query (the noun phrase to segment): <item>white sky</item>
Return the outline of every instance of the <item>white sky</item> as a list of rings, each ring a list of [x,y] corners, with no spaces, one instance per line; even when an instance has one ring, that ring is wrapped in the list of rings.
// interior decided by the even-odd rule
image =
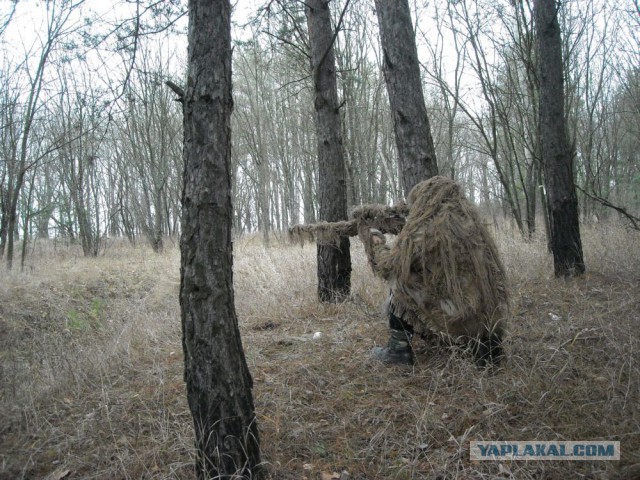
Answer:
[[[41,46],[42,40],[46,33],[47,9],[46,2],[42,0],[19,0],[15,12],[11,21],[0,39],[0,60],[5,61],[21,62],[32,50],[37,51]],[[69,27],[75,26],[79,27],[83,25],[85,17],[103,21],[110,25],[114,25],[124,18],[131,18],[135,13],[134,5],[123,0],[85,0],[70,21]],[[233,22],[232,31],[233,38],[247,38],[250,32],[243,32],[240,26],[245,25],[249,19],[254,17],[260,6],[264,4],[266,0],[236,0],[233,4],[232,18]],[[176,35],[172,40],[176,51],[183,48],[185,60],[187,44],[186,35]],[[11,10],[14,2],[10,0],[0,0],[0,20],[5,18]],[[180,21],[182,27],[186,30],[186,16]],[[60,0],[53,0],[52,4],[61,4]],[[187,0],[182,0],[185,5]]]

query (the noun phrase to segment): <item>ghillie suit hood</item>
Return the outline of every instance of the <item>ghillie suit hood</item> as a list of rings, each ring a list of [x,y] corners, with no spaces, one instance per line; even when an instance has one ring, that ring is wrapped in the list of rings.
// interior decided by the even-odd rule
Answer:
[[[392,293],[390,307],[395,314],[402,317],[420,333],[439,333],[454,337],[487,338],[492,335],[502,336],[508,314],[508,299],[504,269],[493,240],[482,222],[476,209],[464,196],[459,185],[444,177],[437,176],[416,185],[408,196],[409,211],[404,227],[391,247],[387,245],[383,235],[364,226],[360,228],[359,235],[364,244],[371,265],[375,274],[389,283]]]

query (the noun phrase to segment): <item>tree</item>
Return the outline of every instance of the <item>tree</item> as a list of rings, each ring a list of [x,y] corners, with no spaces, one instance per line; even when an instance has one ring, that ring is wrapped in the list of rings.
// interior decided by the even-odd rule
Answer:
[[[436,155],[422,89],[415,37],[410,14],[408,0],[375,0],[376,13],[378,18],[383,55],[383,67],[394,124],[394,128],[405,195],[420,181],[438,174]]]
[[[64,37],[70,34],[73,29],[68,27],[69,20],[77,9],[81,6],[84,0],[75,1],[64,1],[59,4],[53,3],[46,3],[46,31],[38,52],[34,71],[29,58],[36,53],[30,53],[22,64],[28,79],[26,87],[25,98],[22,114],[20,119],[15,118],[9,126],[17,132],[12,135],[12,145],[11,152],[5,160],[7,167],[7,182],[3,185],[2,218],[0,222],[0,256],[4,255],[4,247],[6,241],[6,260],[7,268],[11,269],[13,265],[15,232],[18,224],[18,207],[27,173],[37,165],[37,160],[30,158],[30,137],[41,102],[41,97],[46,69],[52,53]]]
[[[66,190],[66,203],[75,221],[84,256],[97,256],[100,250],[103,230],[100,205],[102,172],[101,171],[101,144],[104,130],[107,120],[100,97],[100,93],[92,87],[88,75],[82,75],[79,66],[61,65],[58,70],[59,79],[57,83],[59,94],[57,98],[47,103],[50,134],[54,134],[59,143],[56,153],[60,186]]]
[[[19,141],[19,89],[13,86],[14,82],[7,63],[0,72],[0,83],[3,87],[0,91],[0,123],[1,127],[0,132],[0,258],[3,257],[8,234],[9,212],[10,201],[15,182],[15,170],[18,164],[17,160]]]
[[[254,168],[256,180],[256,197],[258,225],[262,235],[264,245],[268,246],[270,242],[270,237],[269,233],[271,228],[270,207],[270,162],[267,145],[269,133],[274,125],[269,125],[272,117],[266,114],[275,97],[270,90],[270,85],[267,77],[269,73],[268,64],[271,60],[267,52],[262,51],[258,42],[248,42],[249,44],[236,59],[236,63],[242,70],[242,79],[252,90],[250,95],[246,95],[246,108],[236,110],[236,115],[244,120],[240,134],[243,140],[242,145]]]
[[[196,469],[198,478],[228,478],[234,475],[244,478],[261,478],[262,474],[258,433],[252,395],[252,381],[243,351],[234,304],[232,273],[231,137],[230,120],[233,107],[231,92],[231,8],[229,0],[189,0],[188,77],[183,106],[184,124],[184,171],[183,176],[180,297],[183,333],[183,344],[188,402],[194,422],[197,454]]]
[[[573,153],[567,138],[564,92],[562,46],[558,15],[559,4],[554,0],[536,0],[534,10],[537,32],[538,67],[540,86],[539,108],[541,149],[547,198],[550,233],[550,243],[554,261],[554,271],[556,276],[570,276],[584,273],[585,269],[580,235],[578,206],[573,169]]]
[[[328,0],[309,0],[306,9],[311,57],[312,74],[315,96],[314,100],[319,170],[319,216],[321,220],[333,222],[347,219],[347,196],[341,123],[338,101],[335,59],[333,47],[335,36],[331,26],[331,14]],[[324,302],[337,302],[346,298],[350,292],[351,263],[349,237],[343,236],[337,246],[317,244],[318,292],[320,300]]]
[[[451,87],[440,64],[444,52],[433,51],[434,72],[427,71],[433,78],[445,97],[453,97],[455,105],[468,120],[468,129],[474,131],[474,138],[467,148],[491,160],[502,194],[504,208],[508,209],[523,236],[530,237],[535,230],[535,213],[539,160],[537,149],[537,87],[534,69],[530,13],[524,2],[484,2],[462,0],[447,3],[447,13],[438,24],[438,31],[445,25],[454,43],[457,60],[455,75]],[[465,67],[465,83],[475,76],[476,87],[470,95],[461,95],[460,82]],[[487,193],[486,160],[482,168],[483,190]]]
[[[155,252],[163,251],[163,236],[171,234],[170,224],[173,211],[173,190],[171,186],[175,184],[174,159],[180,156],[179,140],[181,132],[181,112],[175,102],[171,100],[169,92],[158,79],[162,77],[162,70],[166,64],[159,56],[152,58],[147,50],[140,48],[139,61],[144,68],[143,72],[134,72],[126,90],[127,106],[121,122],[122,131],[118,142],[122,153],[118,162],[121,176],[130,180],[136,179],[138,184],[135,188],[128,189],[128,202],[137,223],[141,228]]]

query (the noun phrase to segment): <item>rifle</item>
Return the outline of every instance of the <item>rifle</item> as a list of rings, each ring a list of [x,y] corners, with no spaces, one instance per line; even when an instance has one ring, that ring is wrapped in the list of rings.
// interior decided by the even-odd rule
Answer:
[[[356,207],[351,213],[349,220],[330,222],[323,221],[311,224],[298,224],[289,228],[288,232],[290,241],[299,243],[303,245],[305,241],[337,245],[341,236],[353,237],[358,235],[358,230],[362,225],[376,229],[385,235],[387,233],[397,235],[405,225],[409,209],[405,202],[391,207],[377,204],[369,204]]]

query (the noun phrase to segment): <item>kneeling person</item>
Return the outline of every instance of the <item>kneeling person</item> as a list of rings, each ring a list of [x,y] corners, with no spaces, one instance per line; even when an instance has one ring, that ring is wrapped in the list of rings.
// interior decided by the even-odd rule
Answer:
[[[375,274],[388,282],[391,290],[389,305],[391,336],[387,347],[373,351],[374,357],[393,363],[414,363],[410,340],[413,333],[430,334],[442,334],[455,340],[462,339],[472,343],[477,362],[481,367],[494,361],[502,354],[501,346],[508,315],[508,297],[504,269],[493,240],[482,223],[476,208],[465,198],[459,185],[447,178],[438,176],[417,184],[411,191],[408,198],[409,210],[405,225],[392,246],[387,245],[385,238],[380,232],[361,225],[358,234],[365,247],[369,262]]]

